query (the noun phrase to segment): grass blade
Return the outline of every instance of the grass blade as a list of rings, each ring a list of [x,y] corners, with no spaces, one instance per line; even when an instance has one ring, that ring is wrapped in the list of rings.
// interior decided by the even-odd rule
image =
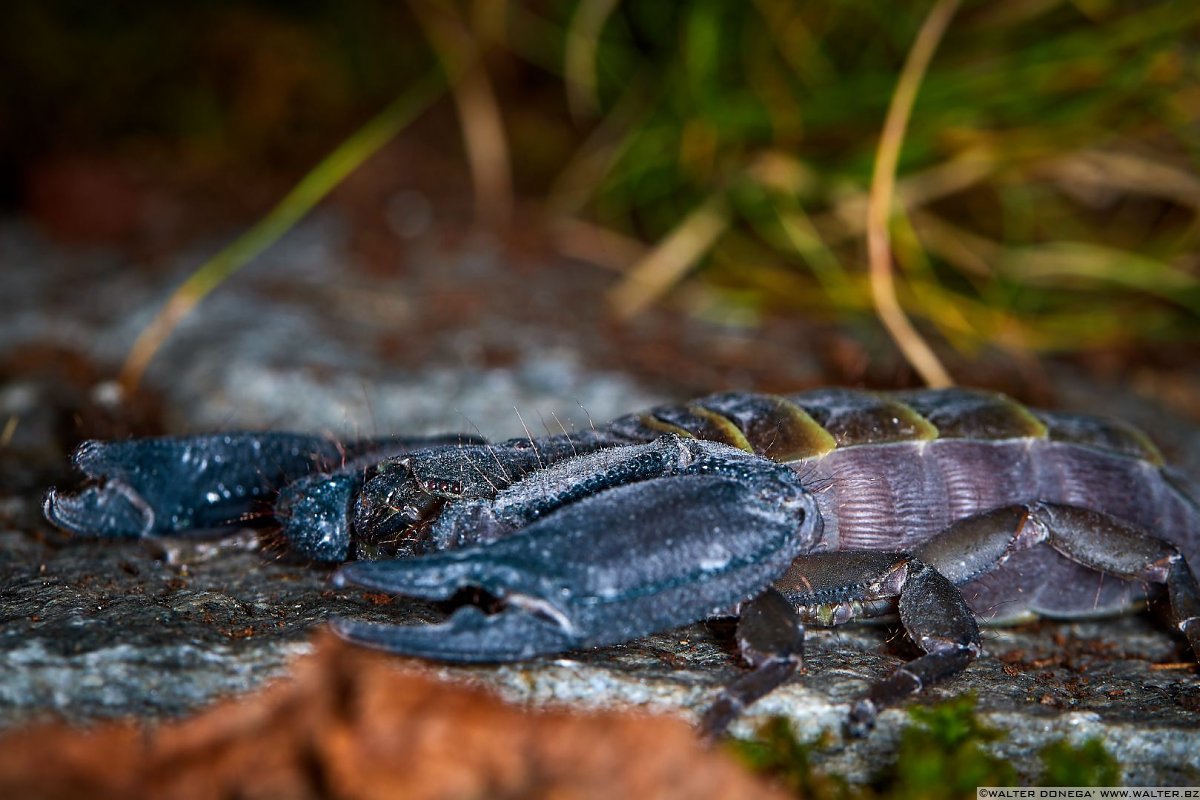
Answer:
[[[148,366],[163,343],[177,326],[205,296],[235,272],[276,242],[333,189],[439,97],[445,87],[441,72],[434,72],[411,88],[337,147],[315,167],[263,218],[197,269],[171,296],[148,326],[140,333],[129,353],[119,375],[120,385],[129,393],[136,391]]]

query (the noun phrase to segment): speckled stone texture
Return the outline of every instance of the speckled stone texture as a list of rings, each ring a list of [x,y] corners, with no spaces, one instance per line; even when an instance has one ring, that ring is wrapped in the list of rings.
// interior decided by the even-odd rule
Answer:
[[[253,427],[346,433],[476,430],[495,438],[583,426],[670,397],[668,384],[651,389],[619,373],[594,369],[592,342],[602,336],[599,310],[586,300],[602,293],[606,276],[568,264],[536,274],[537,290],[504,282],[492,305],[481,306],[460,290],[497,281],[497,255],[484,244],[453,255],[430,250],[428,262],[397,279],[347,280],[339,268],[338,225],[326,219],[301,227],[247,273],[219,290],[167,345],[148,378],[164,397],[169,428],[177,432]],[[435,619],[436,611],[420,604],[331,587],[327,571],[285,561],[249,533],[217,545],[183,541],[110,543],[69,540],[40,522],[37,499],[62,460],[48,434],[53,388],[17,379],[0,388],[0,417],[18,416],[19,449],[6,452],[0,502],[0,725],[13,726],[48,713],[81,722],[127,715],[149,720],[180,716],[227,695],[251,691],[287,671],[290,659],[309,650],[311,631],[331,614],[395,621]],[[1039,625],[985,632],[986,655],[962,677],[929,693],[933,700],[974,691],[985,718],[1011,735],[994,748],[1030,774],[1039,748],[1052,739],[1100,737],[1123,766],[1128,783],[1181,785],[1200,781],[1200,679],[1185,648],[1160,615],[1148,613],[1111,621]],[[151,279],[113,255],[60,253],[17,224],[0,227],[10,309],[0,321],[0,351],[13,353],[33,341],[70,347],[101,364],[115,365],[158,303],[196,258],[188,257]],[[516,665],[466,668],[424,665],[432,674],[488,685],[515,702],[613,707],[647,706],[695,717],[739,669],[728,623],[710,623],[650,637],[632,644]],[[802,741],[817,743],[816,764],[857,781],[875,776],[890,761],[904,713],[888,710],[868,739],[848,740],[841,728],[851,700],[912,650],[892,626],[880,625],[810,632],[807,672],[758,704],[733,729],[743,736],[772,714],[789,717]],[[1195,474],[1200,442],[1196,430],[1124,390],[1098,387],[1064,374],[1061,396],[1077,409],[1122,414],[1146,426]],[[460,324],[434,330],[422,321],[423,308],[446,303]]]

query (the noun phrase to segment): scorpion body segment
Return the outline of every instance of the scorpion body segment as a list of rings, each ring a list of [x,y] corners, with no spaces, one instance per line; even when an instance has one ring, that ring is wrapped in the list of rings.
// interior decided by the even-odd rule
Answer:
[[[1161,453],[1140,431],[1124,423],[1090,416],[1031,410],[1000,394],[959,390],[875,393],[829,388],[785,397],[740,394],[714,395],[683,407],[668,406],[615,422],[612,427],[634,437],[665,431],[717,440],[790,464],[816,499],[825,532],[813,551],[912,550],[960,520],[1000,508],[1040,501],[1095,510],[1134,524],[1177,546],[1194,566],[1200,563],[1200,507],[1187,480],[1164,465]],[[975,611],[992,622],[1007,622],[1033,614],[1070,618],[1109,614],[1132,606],[1145,595],[1138,581],[1116,581],[1052,551],[1033,555],[1016,553],[957,580]]]
[[[981,651],[977,620],[1009,621],[1037,615],[1070,618],[1114,613],[1139,603],[1152,583],[1165,586],[1175,624],[1200,654],[1200,506],[1195,489],[1169,467],[1144,435],[1123,423],[1029,409],[1001,395],[964,389],[886,393],[826,389],[786,396],[728,393],[651,409],[582,433],[488,444],[479,441],[403,440],[399,454],[375,463],[365,457],[329,474],[328,442],[312,447],[311,476],[279,475],[284,534],[305,557],[330,562],[359,557],[337,571],[337,582],[438,601],[482,591],[492,601],[488,612],[468,603],[439,625],[396,626],[337,619],[334,628],[349,639],[404,654],[451,661],[505,661],[619,642],[716,615],[740,614],[737,643],[752,670],[723,690],[702,721],[710,735],[721,731],[745,706],[789,678],[803,660],[803,627],[894,613],[922,654],[877,683],[850,711],[850,732],[868,731],[878,711],[964,669]],[[55,524],[84,533],[150,535],[163,529],[110,520],[164,518],[157,505],[173,469],[196,507],[213,491],[182,459],[156,456],[197,446],[199,438],[85,445],[77,459],[93,480],[76,494],[48,494],[45,513]],[[189,500],[169,493],[169,519],[188,519]],[[273,435],[232,436],[242,450]]]

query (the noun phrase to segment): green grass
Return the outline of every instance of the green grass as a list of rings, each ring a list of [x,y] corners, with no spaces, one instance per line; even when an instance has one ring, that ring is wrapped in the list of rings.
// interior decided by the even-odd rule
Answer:
[[[1196,147],[1200,99],[1192,87],[1200,73],[1200,62],[1184,43],[1200,29],[1200,8],[1109,3],[1017,3],[1005,8],[971,4],[953,21],[919,93],[902,152],[894,243],[907,310],[966,351],[988,343],[1021,350],[1073,350],[1195,336],[1198,330]],[[759,2],[748,12],[720,2],[694,2],[617,15],[606,29],[611,57],[599,58],[600,92],[613,109],[628,92],[652,99],[620,133],[608,173],[588,187],[584,213],[599,223],[655,242],[673,230],[693,208],[718,193],[729,198],[733,217],[726,232],[695,265],[712,286],[791,310],[842,318],[871,314],[862,243],[862,207],[880,127],[900,63],[927,8],[921,4]]]
[[[652,302],[676,302],[743,320],[767,314],[802,315],[854,325],[875,324],[863,244],[866,194],[883,120],[903,61],[932,3],[879,3],[872,0],[685,0],[484,0],[452,2],[182,2],[168,14],[147,3],[142,14],[121,19],[77,0],[19,0],[9,6],[0,46],[0,98],[15,111],[0,138],[9,171],[34,161],[39,148],[147,147],[150,153],[237,172],[255,163],[302,173],[365,119],[440,65],[485,64],[486,81],[443,101],[438,120],[459,119],[465,147],[437,129],[435,147],[477,149],[469,162],[497,204],[510,183],[548,213],[641,242],[654,259],[656,244],[690,237],[702,209],[719,209],[720,217],[672,261],[658,257],[650,292],[618,277],[609,301],[628,314]],[[968,354],[987,345],[1018,352],[1153,348],[1166,341],[1200,341],[1200,187],[1200,4],[1114,0],[973,0],[957,11],[921,84],[900,155],[892,241],[902,305],[927,332]],[[478,137],[490,129],[508,134],[490,153]]]

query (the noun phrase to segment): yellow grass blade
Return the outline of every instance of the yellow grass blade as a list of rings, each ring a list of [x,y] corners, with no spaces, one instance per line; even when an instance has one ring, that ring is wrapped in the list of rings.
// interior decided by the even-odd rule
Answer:
[[[867,235],[872,291],[878,316],[908,361],[930,387],[944,387],[954,384],[948,372],[906,316],[897,298],[892,267],[888,227],[895,187],[895,175],[899,154],[915,97],[932,56],[958,5],[958,0],[939,0],[923,23],[903,68],[890,104],[877,152],[867,211]]]

